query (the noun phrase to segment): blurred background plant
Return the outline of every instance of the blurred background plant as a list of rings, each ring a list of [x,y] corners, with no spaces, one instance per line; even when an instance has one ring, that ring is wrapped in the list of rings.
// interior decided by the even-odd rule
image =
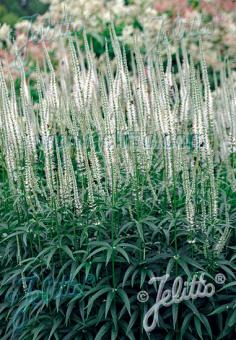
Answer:
[[[80,37],[82,28],[86,28],[90,42],[97,57],[103,56],[106,42],[109,38],[108,25],[113,22],[116,28],[116,33],[121,40],[128,45],[132,44],[133,38],[136,34],[141,41],[151,40],[153,44],[157,43],[160,28],[164,28],[169,39],[181,39],[183,35],[188,36],[191,31],[191,37],[189,43],[194,58],[197,53],[196,43],[200,34],[208,44],[207,63],[212,67],[220,69],[222,62],[219,56],[223,54],[235,64],[235,47],[234,40],[236,28],[236,2],[232,0],[176,0],[172,1],[142,0],[69,0],[11,1],[3,0],[0,9],[0,23],[6,23],[0,29],[0,36],[1,46],[8,49],[7,54],[13,54],[8,37],[10,26],[14,28],[12,36],[16,38],[19,45],[30,36],[34,36],[34,45],[38,44],[35,35],[42,39],[42,29],[46,30],[52,46],[56,47],[60,40],[55,35],[59,28],[63,30],[67,27]],[[28,48],[38,52],[32,44]]]
[[[10,0],[12,1],[5,0],[1,0],[0,3],[0,23],[5,23],[11,26],[14,26],[22,17],[35,15],[35,13],[42,14],[48,9],[48,5],[44,4],[43,3],[42,1],[34,0]]]

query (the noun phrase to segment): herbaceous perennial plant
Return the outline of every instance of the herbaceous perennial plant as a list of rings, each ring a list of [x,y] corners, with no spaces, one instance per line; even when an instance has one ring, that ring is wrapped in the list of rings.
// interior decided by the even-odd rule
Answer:
[[[14,79],[0,67],[0,183],[1,187],[0,226],[1,239],[0,246],[0,333],[1,339],[105,339],[232,339],[236,329],[235,274],[235,254],[236,189],[235,166],[236,109],[235,79],[229,65],[222,69],[219,82],[215,79],[214,92],[209,82],[203,42],[199,43],[199,65],[195,64],[183,41],[175,50],[166,42],[166,54],[156,48],[143,55],[137,43],[128,51],[119,42],[113,30],[111,30],[112,47],[107,45],[104,64],[98,66],[85,34],[83,51],[71,35],[65,45],[63,62],[55,69],[44,44],[45,63],[43,68],[37,64],[35,85],[37,97],[32,100],[30,83],[19,55],[16,60],[21,74],[19,91],[16,92]],[[168,273],[170,285],[178,275],[186,281],[203,272],[207,274],[209,282],[214,282],[215,273],[223,273],[227,279],[223,287],[215,284],[216,293],[211,297],[185,301],[160,310],[158,326],[149,334],[143,329],[143,319],[147,311],[155,302],[156,294],[155,287],[147,284],[150,278]],[[149,300],[141,304],[137,299],[137,293],[141,290],[149,291]]]

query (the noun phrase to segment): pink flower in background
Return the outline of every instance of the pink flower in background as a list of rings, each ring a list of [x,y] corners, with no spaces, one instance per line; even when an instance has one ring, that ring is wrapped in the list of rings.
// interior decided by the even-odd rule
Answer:
[[[16,33],[16,44],[19,50],[21,51],[22,57],[29,57],[33,59],[37,60],[42,64],[44,59],[43,46],[42,41],[35,42],[30,39],[29,40],[28,32],[17,28]],[[46,40],[44,45],[48,46],[48,42]]]
[[[174,16],[178,15],[183,16],[189,15],[188,14],[188,13],[193,11],[193,8],[190,6],[189,5],[187,0],[167,0],[163,1],[157,1],[159,2],[155,5],[155,9],[160,13],[171,11]]]
[[[227,12],[232,12],[230,11],[236,10],[236,4],[235,0],[220,0],[221,5],[223,10]]]
[[[200,3],[200,8],[202,9],[203,13],[209,14],[213,16],[215,16],[219,15],[220,11],[229,12],[236,10],[236,1],[234,0],[216,0],[212,1],[206,0],[202,0]]]
[[[194,10],[192,6],[190,6],[188,1],[186,0],[165,0],[163,1],[158,1],[155,5],[155,9],[160,13],[171,11],[174,16],[179,15],[185,17],[186,17]],[[213,16],[219,16],[221,11],[226,12],[236,11],[236,1],[234,0],[202,0],[199,5],[199,9],[205,14],[209,14]]]

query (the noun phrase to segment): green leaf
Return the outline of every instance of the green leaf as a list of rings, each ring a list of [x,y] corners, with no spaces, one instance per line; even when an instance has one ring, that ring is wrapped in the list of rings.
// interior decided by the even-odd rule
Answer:
[[[232,327],[236,325],[236,310],[234,310],[227,323],[229,327]]]
[[[109,262],[113,252],[113,249],[108,249],[106,259],[106,266],[107,266]]]
[[[210,316],[221,313],[227,310],[228,310],[229,305],[227,304],[224,305],[217,308],[212,312],[209,314],[208,315]]]
[[[167,269],[166,270],[166,274],[170,274],[173,267],[176,262],[172,257],[168,262]]]
[[[88,302],[87,309],[87,315],[89,316],[90,313],[94,303],[99,297],[110,291],[111,291],[112,288],[111,287],[108,287],[101,289],[90,298]]]
[[[203,340],[201,325],[201,323],[199,319],[195,316],[194,317],[194,321],[195,327],[200,338],[201,339]]]
[[[130,304],[129,299],[127,293],[123,290],[119,288],[117,291],[117,292],[121,299],[124,303],[129,314],[131,314],[130,309]]]
[[[189,308],[192,310],[193,314],[197,316],[198,317],[200,321],[202,321],[201,316],[199,312],[196,307],[192,301],[184,301],[184,302],[188,307]]]
[[[179,304],[174,303],[172,306],[172,312],[173,324],[173,328],[175,329],[178,316]]]
[[[142,226],[139,222],[136,222],[136,228],[137,226],[138,233],[142,241],[144,242],[144,240]]]
[[[113,326],[112,325],[111,336],[111,340],[117,340],[118,330],[118,329]]]
[[[107,250],[107,247],[101,247],[99,248],[98,248],[91,253],[88,257],[88,259],[92,257],[100,252],[105,251],[103,250]]]
[[[179,258],[178,263],[183,269],[186,274],[187,274],[188,278],[191,278],[191,274],[187,264],[181,259],[180,260]]]
[[[53,335],[55,335],[55,330],[58,328],[62,321],[61,316],[60,318],[58,317],[54,319],[53,322],[53,326],[49,335],[48,340],[50,340]]]
[[[205,315],[201,314],[202,321],[207,331],[207,332],[211,339],[212,339],[212,332],[210,324],[208,320]]]
[[[104,340],[104,337],[106,333],[107,333],[110,328],[110,323],[108,322],[106,322],[100,329],[96,336],[94,340]]]
[[[118,246],[116,249],[117,252],[119,253],[126,259],[129,264],[130,262],[129,257],[126,251],[122,248]]]
[[[147,275],[146,270],[142,270],[141,273],[140,283],[140,287],[141,289],[145,281]]]
[[[137,319],[139,314],[137,310],[131,314],[131,316],[128,326],[126,334],[127,332],[128,334],[134,325]]]
[[[135,266],[131,265],[127,268],[127,269],[124,275],[123,280],[122,286],[124,289],[124,285],[125,286],[127,282],[129,277],[135,269]]]
[[[108,293],[107,296],[106,303],[105,314],[105,318],[106,318],[111,305],[113,300],[115,296],[115,292],[112,291]]]
[[[230,268],[229,269],[226,265],[222,265],[221,263],[220,267],[230,276],[234,279],[235,279],[235,275]]]
[[[75,260],[75,259],[72,252],[68,246],[66,245],[64,246],[62,246],[61,248],[74,262]]]
[[[189,325],[190,321],[193,316],[193,314],[192,313],[188,313],[185,317],[181,327],[181,333],[180,335],[182,340],[183,338],[183,337],[186,333],[186,331]]]
[[[219,292],[225,289],[227,289],[231,287],[236,286],[236,281],[232,282],[231,282],[225,285],[220,289],[217,291]]]

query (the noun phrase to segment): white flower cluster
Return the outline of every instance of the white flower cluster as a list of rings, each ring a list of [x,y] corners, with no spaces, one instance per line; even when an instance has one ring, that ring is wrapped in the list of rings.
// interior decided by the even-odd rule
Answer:
[[[228,159],[232,152],[231,148],[225,149],[222,157],[222,142],[227,134],[232,139],[236,137],[235,124],[229,124],[235,120],[235,90],[230,72],[227,81],[224,74],[221,75],[222,86],[215,95],[210,89],[202,42],[200,49],[201,78],[183,43],[183,58],[182,62],[176,50],[179,71],[178,76],[173,74],[171,46],[167,46],[167,66],[165,67],[159,50],[153,50],[145,59],[141,54],[138,44],[134,42],[133,54],[129,65],[125,50],[112,29],[111,38],[115,57],[112,64],[107,49],[104,67],[99,67],[89,47],[86,35],[84,35],[85,53],[80,52],[80,45],[70,36],[68,49],[62,49],[64,63],[56,74],[47,49],[44,44],[45,67],[49,72],[45,74],[37,65],[36,77],[38,98],[38,106],[34,107],[21,59],[18,55],[21,74],[20,95],[17,101],[13,79],[9,78],[10,88],[6,82],[2,67],[0,67],[0,114],[1,148],[5,162],[10,186],[13,194],[25,197],[30,209],[39,210],[46,201],[50,206],[80,215],[86,207],[94,210],[97,200],[113,201],[116,192],[128,187],[136,203],[142,200],[146,186],[155,202],[159,194],[159,184],[172,209],[176,209],[176,178],[180,179],[181,186],[185,199],[186,223],[190,235],[189,240],[194,244],[194,234],[198,229],[199,222],[202,222],[202,230],[206,236],[218,220],[218,190],[215,178],[215,159]],[[194,134],[193,150],[177,148],[177,136],[179,132]],[[228,231],[220,235],[220,241],[215,250],[220,252],[227,239]],[[227,165],[231,183],[235,187],[235,173],[229,161]],[[158,144],[154,144],[147,137],[151,132],[158,137]],[[153,173],[164,175],[157,184],[153,178]],[[134,141],[129,133],[135,133],[139,138]],[[196,211],[200,209],[201,221],[197,220]],[[121,134],[126,135],[125,143],[121,143]],[[201,202],[196,202],[196,192],[201,198]]]

